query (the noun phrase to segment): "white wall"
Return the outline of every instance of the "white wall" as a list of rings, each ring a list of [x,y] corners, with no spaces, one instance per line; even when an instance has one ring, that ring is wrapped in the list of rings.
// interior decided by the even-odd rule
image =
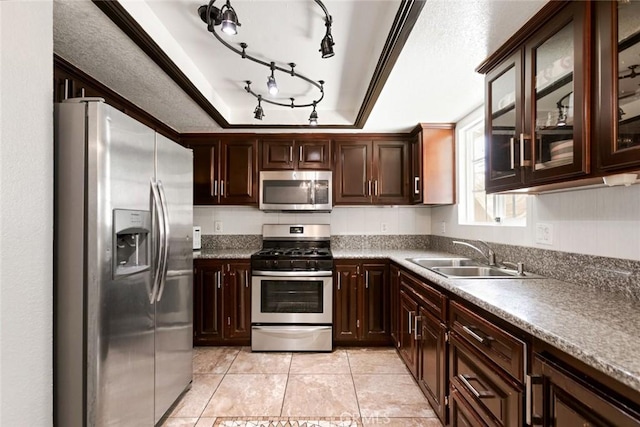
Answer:
[[[0,426],[44,426],[52,424],[52,245],[53,209],[53,121],[52,90],[53,72],[52,3],[48,1],[0,1],[0,275]]]
[[[640,260],[640,184],[627,187],[606,187],[529,196],[527,222],[526,227],[484,226],[459,225],[457,206],[441,207],[432,209],[432,234],[473,239],[480,239],[492,242],[534,247],[569,252],[635,260]],[[551,245],[536,244],[536,223],[551,224],[553,233]],[[444,221],[446,232],[440,231]]]
[[[282,213],[266,213],[252,207],[213,207],[195,206],[194,211],[194,224],[202,226],[202,234],[262,234],[261,225],[269,223],[331,224],[331,234],[336,235],[359,235],[402,234],[407,235],[431,233],[431,209],[423,207],[335,207],[331,213],[302,213],[298,214]],[[215,230],[215,221],[220,221],[222,228],[221,233]],[[383,225],[387,227],[383,232]]]

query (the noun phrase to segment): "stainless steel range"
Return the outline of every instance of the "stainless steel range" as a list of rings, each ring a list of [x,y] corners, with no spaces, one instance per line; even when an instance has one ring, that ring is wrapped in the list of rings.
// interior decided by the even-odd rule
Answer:
[[[252,336],[252,351],[332,351],[332,331],[333,285],[332,281],[333,259],[330,248],[330,225],[296,225],[264,224],[263,229],[263,249],[251,256],[252,283],[251,308]]]

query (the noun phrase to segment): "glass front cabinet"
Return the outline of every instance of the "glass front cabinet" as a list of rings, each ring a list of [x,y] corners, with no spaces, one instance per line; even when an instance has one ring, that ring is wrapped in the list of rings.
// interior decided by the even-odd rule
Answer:
[[[589,173],[589,150],[588,107],[590,90],[587,60],[589,56],[591,6],[589,2],[569,3],[540,27],[509,57],[488,72],[485,80],[486,104],[486,176],[485,187],[488,192],[504,191],[548,183]]]
[[[627,0],[626,1],[596,2],[596,24],[598,63],[598,94],[600,102],[597,138],[599,142],[599,167],[606,171],[615,172],[621,169],[626,169],[640,166],[640,0]]]

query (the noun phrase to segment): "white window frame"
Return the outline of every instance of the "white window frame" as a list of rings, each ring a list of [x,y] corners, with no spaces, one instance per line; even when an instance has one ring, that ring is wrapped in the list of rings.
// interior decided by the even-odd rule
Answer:
[[[484,171],[485,158],[474,158],[474,145],[471,141],[474,133],[478,133],[479,128],[482,140],[484,154],[486,155],[486,145],[484,129],[484,109],[480,108],[462,120],[456,128],[456,137],[458,148],[458,195],[459,193],[458,220],[459,224],[468,225],[525,227],[527,223],[527,202],[525,201],[524,211],[521,217],[508,216],[505,211],[510,201],[510,206],[516,207],[516,199],[522,197],[526,198],[526,194],[508,194],[500,195],[484,193],[484,180],[481,190],[474,190],[474,165],[481,164]],[[488,219],[480,220],[475,218],[474,209],[474,203],[476,195],[485,196],[485,206],[493,206],[494,217],[486,208]]]

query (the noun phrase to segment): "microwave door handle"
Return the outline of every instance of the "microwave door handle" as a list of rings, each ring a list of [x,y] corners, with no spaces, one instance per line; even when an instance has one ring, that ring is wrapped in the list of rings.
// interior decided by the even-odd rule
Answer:
[[[315,205],[315,195],[316,191],[315,182],[316,181],[312,180],[310,185],[312,186],[310,187],[311,193],[311,204]]]

